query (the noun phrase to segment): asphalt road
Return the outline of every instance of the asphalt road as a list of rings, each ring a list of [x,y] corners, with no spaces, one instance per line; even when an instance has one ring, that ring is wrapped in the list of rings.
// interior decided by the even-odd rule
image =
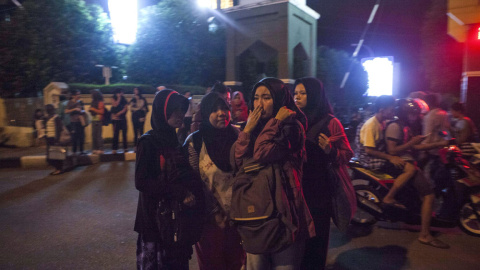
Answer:
[[[133,229],[138,194],[133,184],[134,162],[110,162],[79,168],[59,176],[50,176],[47,170],[0,169],[0,269],[135,269],[135,256],[136,234]],[[351,227],[347,233],[342,233],[332,227],[328,263],[328,269],[360,269],[364,270],[377,269],[480,269],[480,239],[466,235],[457,229],[451,229],[440,234],[439,238],[453,246],[448,250],[435,249],[416,242],[417,232],[400,224],[381,223],[369,228]],[[191,269],[198,269],[194,257],[191,261]]]

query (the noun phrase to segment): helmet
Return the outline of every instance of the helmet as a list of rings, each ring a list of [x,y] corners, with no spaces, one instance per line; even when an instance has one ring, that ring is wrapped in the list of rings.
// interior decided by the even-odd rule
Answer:
[[[420,114],[421,112],[421,108],[419,104],[415,101],[412,99],[398,99],[396,102],[395,113],[396,111],[396,116],[402,121],[408,122],[408,115],[411,114]]]
[[[419,106],[421,110],[421,114],[423,115],[427,114],[430,110],[428,105],[424,100],[419,98],[415,98],[414,100]]]

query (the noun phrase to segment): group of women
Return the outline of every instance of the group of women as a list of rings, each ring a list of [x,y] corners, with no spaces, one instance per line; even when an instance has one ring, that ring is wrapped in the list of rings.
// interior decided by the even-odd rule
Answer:
[[[193,241],[200,269],[260,269],[323,269],[326,263],[330,221],[332,214],[331,203],[332,191],[327,166],[346,164],[353,154],[340,123],[333,115],[321,82],[314,78],[303,78],[296,81],[294,96],[281,80],[274,78],[264,78],[253,87],[248,108],[250,112],[242,130],[232,125],[232,113],[236,113],[235,93],[231,104],[219,94],[214,92],[205,95],[201,102],[202,121],[198,131],[189,135],[182,148],[177,139],[175,129],[181,126],[189,104],[187,99],[173,90],[163,90],[155,96],[151,118],[152,130],[143,135],[138,142],[135,178],[135,184],[140,193],[134,231],[138,232],[137,251],[137,269],[188,269],[188,261],[193,251],[187,242],[182,242],[182,230],[175,230],[176,245],[169,244],[162,230],[170,225],[159,221],[159,202],[177,201],[183,210],[196,207],[196,211],[202,213],[195,225],[203,227],[201,235]],[[261,254],[245,253],[241,244],[242,240],[229,219],[235,172],[246,156],[264,164],[280,163],[290,187],[295,187],[293,207],[298,215],[298,230],[294,243],[275,253]],[[172,218],[177,220],[182,217],[172,210]],[[188,169],[181,164],[189,164]]]

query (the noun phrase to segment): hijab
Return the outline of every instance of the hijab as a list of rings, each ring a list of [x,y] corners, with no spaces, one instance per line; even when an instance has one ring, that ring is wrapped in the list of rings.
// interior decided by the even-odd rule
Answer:
[[[257,83],[253,88],[252,94],[251,96],[249,109],[252,111],[254,110],[254,98],[257,87],[264,86],[269,90],[273,100],[273,110],[272,117],[275,117],[278,112],[280,108],[285,106],[296,113],[295,119],[298,120],[304,127],[306,131],[307,127],[307,119],[304,114],[297,106],[294,102],[293,98],[290,92],[285,84],[280,80],[276,78],[264,78]],[[270,119],[260,119],[259,123],[253,133],[258,135],[261,131],[265,125]]]
[[[176,109],[180,108],[185,114],[188,109],[189,103],[187,98],[175,91],[170,89],[166,89],[156,94],[152,106],[152,111],[151,120],[152,132],[154,136],[156,142],[161,145],[173,147],[178,146],[179,143],[176,134],[175,128],[170,126],[168,123],[168,119]]]
[[[215,92],[211,92],[204,96],[200,104],[200,108],[202,119],[199,129],[200,136],[202,136],[202,140],[205,144],[208,155],[217,167],[223,171],[231,171],[232,169],[230,162],[230,152],[231,148],[238,136],[238,130],[231,125],[229,118],[229,123],[225,128],[219,129],[212,126],[209,120],[211,114],[221,108],[230,111],[230,107],[224,98],[219,94]]]
[[[315,78],[311,77],[306,77],[295,80],[295,87],[299,84],[303,84],[305,88],[307,95],[307,103],[306,107],[302,110],[305,114],[308,120],[309,126],[311,127],[319,121],[329,114],[333,115],[333,111],[324,90],[323,83],[319,80]]]

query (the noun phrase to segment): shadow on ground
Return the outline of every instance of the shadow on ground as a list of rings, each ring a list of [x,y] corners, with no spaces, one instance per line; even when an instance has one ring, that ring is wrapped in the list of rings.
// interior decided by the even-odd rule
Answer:
[[[327,267],[327,269],[340,270],[393,270],[408,269],[407,249],[399,246],[391,245],[381,247],[365,247],[346,251],[338,255],[334,264]]]
[[[373,227],[375,226],[358,226],[350,225],[347,229],[347,231],[343,232],[339,231],[332,223],[331,228],[330,235],[329,248],[337,248],[343,246],[347,244],[354,238],[360,237],[364,237],[370,235],[373,231]]]

